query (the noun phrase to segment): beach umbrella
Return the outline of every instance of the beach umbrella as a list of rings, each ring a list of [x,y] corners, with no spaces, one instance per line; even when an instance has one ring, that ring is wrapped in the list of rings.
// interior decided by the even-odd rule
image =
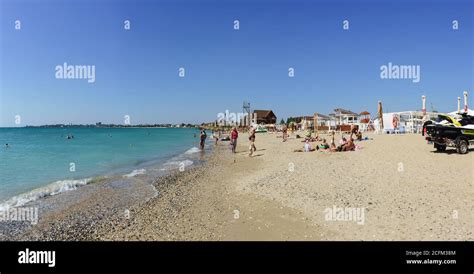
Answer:
[[[382,131],[384,127],[383,122],[383,115],[382,102],[380,101],[378,101],[378,114],[380,129]]]

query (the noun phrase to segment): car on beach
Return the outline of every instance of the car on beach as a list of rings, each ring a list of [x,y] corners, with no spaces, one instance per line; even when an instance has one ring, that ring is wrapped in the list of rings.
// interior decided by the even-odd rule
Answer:
[[[469,151],[469,146],[474,144],[474,116],[464,113],[458,115],[458,118],[445,114],[439,114],[437,121],[426,121],[423,125],[422,135],[426,136],[426,140],[433,143],[436,150],[440,152],[445,151],[447,147],[454,147],[459,154],[467,154]]]

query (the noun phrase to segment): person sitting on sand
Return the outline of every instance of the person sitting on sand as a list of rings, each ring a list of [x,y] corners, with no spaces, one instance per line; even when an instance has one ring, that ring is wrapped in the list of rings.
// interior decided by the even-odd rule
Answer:
[[[321,145],[320,144],[319,148],[324,149],[329,149],[330,147],[326,140],[327,139],[323,139]]]
[[[313,149],[310,142],[308,141],[307,140],[304,146],[304,151],[306,152],[310,152],[315,150]]]
[[[354,139],[352,137],[352,133],[348,140],[346,144],[342,146],[342,151],[354,151],[355,149]]]
[[[357,140],[360,141],[361,141],[363,137],[362,138],[362,133],[359,131],[358,130],[355,134]]]
[[[307,140],[304,145],[303,149],[298,149],[293,151],[296,152],[311,152],[316,151],[314,150],[316,149],[312,148],[311,143]]]

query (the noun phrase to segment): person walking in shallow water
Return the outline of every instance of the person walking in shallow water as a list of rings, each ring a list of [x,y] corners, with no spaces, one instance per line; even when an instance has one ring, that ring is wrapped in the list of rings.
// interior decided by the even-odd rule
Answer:
[[[231,133],[231,140],[232,152],[235,153],[236,153],[236,148],[237,144],[238,134],[236,127],[234,127]]]

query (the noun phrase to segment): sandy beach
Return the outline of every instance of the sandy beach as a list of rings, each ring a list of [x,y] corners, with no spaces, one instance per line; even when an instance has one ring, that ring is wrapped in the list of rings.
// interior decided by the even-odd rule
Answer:
[[[292,152],[304,146],[300,139],[296,139],[294,133],[286,143],[276,133],[257,134],[256,144],[257,150],[253,158],[248,157],[248,144],[246,134],[241,134],[236,155],[231,153],[227,142],[219,142],[212,153],[204,154],[205,164],[166,176],[153,183],[158,194],[145,200],[133,199],[133,195],[123,196],[128,186],[114,187],[105,180],[72,192],[47,198],[52,205],[60,199],[66,200],[68,205],[60,210],[46,210],[38,224],[19,234],[3,233],[3,240],[365,240],[474,240],[474,207],[472,201],[474,194],[474,154],[438,153],[418,135],[368,135],[370,140],[357,142],[363,149],[351,152]],[[327,208],[354,208],[364,211],[363,220],[327,220]],[[68,194],[76,198],[67,200]]]

